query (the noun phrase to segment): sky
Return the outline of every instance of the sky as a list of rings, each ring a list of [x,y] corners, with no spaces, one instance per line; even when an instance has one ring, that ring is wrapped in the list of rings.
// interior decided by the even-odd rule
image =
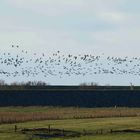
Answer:
[[[83,53],[92,53],[99,54],[104,53],[105,55],[118,56],[139,56],[140,48],[140,7],[139,9],[140,1],[138,0],[72,0],[0,0],[0,50],[7,51],[11,50],[11,44],[18,45],[24,49],[28,50],[32,52],[43,52],[46,54],[59,50],[65,53],[70,53],[74,54]],[[57,79],[48,78],[50,83],[59,84],[73,84],[73,79],[75,79],[75,85],[81,82],[90,81],[96,82],[103,84],[127,84],[131,81],[138,85],[138,77],[114,77],[114,81],[111,77],[98,77],[76,78],[58,80],[58,82],[53,82]],[[102,79],[105,81],[102,83]]]

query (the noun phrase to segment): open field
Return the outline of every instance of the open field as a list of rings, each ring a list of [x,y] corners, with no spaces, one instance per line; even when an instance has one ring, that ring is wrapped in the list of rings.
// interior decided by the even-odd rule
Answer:
[[[99,118],[124,117],[139,117],[140,115],[140,108],[120,108],[116,107],[112,108],[87,108],[69,107],[29,107],[1,107],[0,110],[0,124],[9,123],[14,123],[31,121],[48,120],[53,120],[72,119],[86,119]]]
[[[15,140],[49,140],[47,139],[54,140],[105,140],[139,140],[140,138],[140,117],[122,117],[118,118],[105,118],[85,119],[77,119],[57,120],[53,120],[39,121],[20,123],[17,124],[17,130],[15,133],[14,126],[15,124],[11,124],[0,125],[0,140],[8,140],[6,139]],[[50,124],[50,131],[49,133],[47,129]],[[62,134],[63,131],[63,136]]]
[[[140,136],[140,108],[87,108],[65,107],[67,108],[59,107],[2,107],[0,110],[0,140],[8,140],[6,139],[15,140],[66,140],[105,140],[139,140]],[[17,129],[14,129],[16,125]]]

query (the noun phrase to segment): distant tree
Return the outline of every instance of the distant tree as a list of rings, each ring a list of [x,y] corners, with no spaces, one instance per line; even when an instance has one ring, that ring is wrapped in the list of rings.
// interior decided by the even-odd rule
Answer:
[[[98,87],[98,83],[94,82],[88,83],[85,82],[80,84],[80,88],[83,88],[86,89],[84,88],[88,89],[92,89]]]
[[[45,82],[41,81],[28,81],[28,82],[24,84],[27,86],[46,86],[47,84]]]
[[[80,86],[98,86],[98,83],[94,82],[89,83],[83,82],[85,83],[81,83]]]
[[[4,80],[0,80],[0,86],[2,86],[7,85]]]
[[[85,82],[83,83],[81,83],[80,86],[87,86],[89,85]]]
[[[17,82],[13,82],[9,85],[14,86],[19,86],[19,83]]]
[[[94,82],[92,82],[91,81],[90,86],[98,86],[98,83]]]
[[[38,86],[46,86],[47,84],[46,83],[42,81],[39,81],[35,84]]]

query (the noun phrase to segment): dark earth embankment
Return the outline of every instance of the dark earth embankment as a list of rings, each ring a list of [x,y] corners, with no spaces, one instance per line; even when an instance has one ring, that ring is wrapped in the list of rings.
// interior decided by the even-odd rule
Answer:
[[[0,106],[61,106],[66,107],[70,106],[83,107],[112,107],[116,106],[123,107],[140,107],[140,90],[95,90],[81,89],[83,90],[75,89],[48,89],[40,90],[34,89],[28,89],[26,90],[0,90]]]

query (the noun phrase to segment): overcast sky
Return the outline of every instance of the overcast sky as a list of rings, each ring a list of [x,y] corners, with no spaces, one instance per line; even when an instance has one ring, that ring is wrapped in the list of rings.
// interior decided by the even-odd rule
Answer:
[[[0,46],[6,49],[12,44],[18,44],[24,48],[27,48],[31,50],[35,50],[39,49],[46,50],[64,50],[72,52],[87,51],[102,52],[114,55],[139,55],[140,47],[140,38],[139,40],[140,32],[140,7],[139,9],[140,1],[138,0],[74,0],[0,0]]]
[[[68,53],[83,53],[94,52],[99,54],[104,53],[107,55],[124,56],[139,56],[140,48],[140,0],[0,0],[0,49],[9,50],[12,44],[18,45],[25,49],[32,51],[41,51],[47,53],[51,51],[59,50]]]

